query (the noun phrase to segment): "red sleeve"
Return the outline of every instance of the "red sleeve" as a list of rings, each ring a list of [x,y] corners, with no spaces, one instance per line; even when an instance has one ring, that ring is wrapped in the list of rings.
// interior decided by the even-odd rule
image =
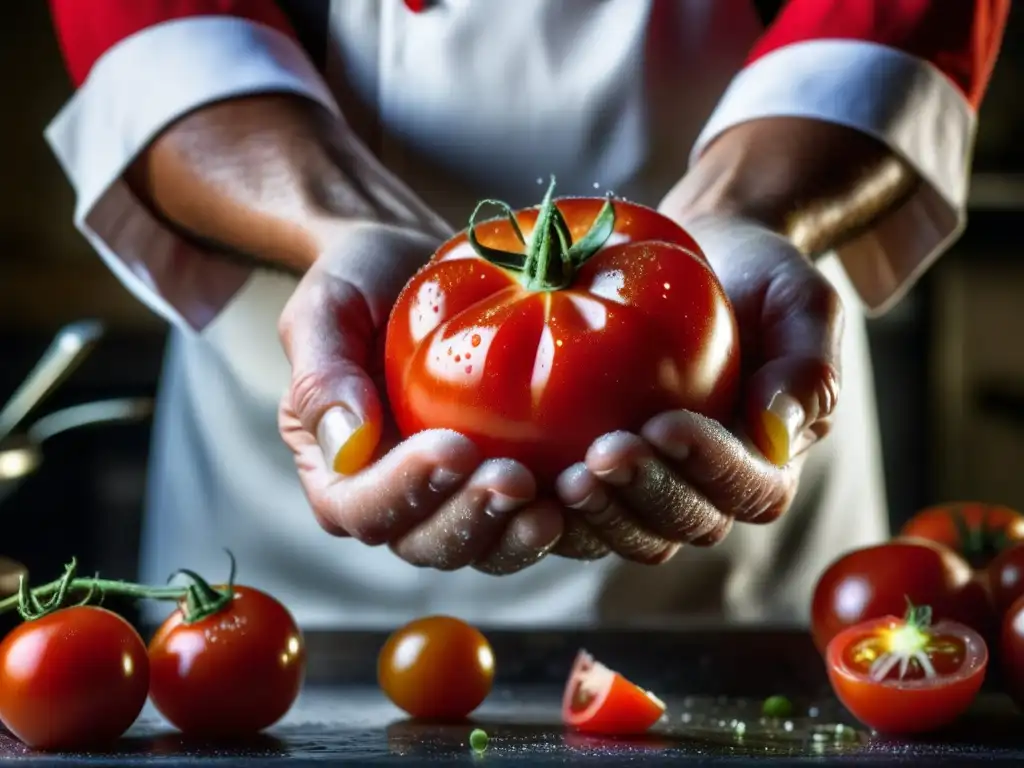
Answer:
[[[873,42],[903,51],[932,64],[953,82],[975,110],[979,106],[987,86],[1002,40],[1012,0],[790,0],[751,52],[748,64],[776,50],[791,44],[810,40],[833,39]]]
[[[205,16],[234,16],[263,24],[295,38],[294,33],[287,19],[274,0],[50,0],[51,14],[66,65],[76,88],[80,87],[99,58],[118,43],[136,33],[161,23],[183,18]]]

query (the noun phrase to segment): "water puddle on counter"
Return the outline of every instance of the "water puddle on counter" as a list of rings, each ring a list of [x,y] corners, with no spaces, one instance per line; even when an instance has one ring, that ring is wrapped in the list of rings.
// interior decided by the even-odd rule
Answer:
[[[784,717],[767,717],[762,712],[763,700],[717,697],[687,697],[671,705],[663,721],[656,726],[657,732],[669,738],[715,745],[718,751],[748,754],[825,756],[860,751],[869,742],[870,734],[843,721],[842,710],[837,704],[821,705],[793,701],[791,715]]]

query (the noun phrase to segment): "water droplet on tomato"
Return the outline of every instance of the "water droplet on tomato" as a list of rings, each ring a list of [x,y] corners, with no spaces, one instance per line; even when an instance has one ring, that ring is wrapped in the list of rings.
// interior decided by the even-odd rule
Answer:
[[[480,345],[482,340],[480,334],[474,334],[471,338],[471,346],[476,347]]]

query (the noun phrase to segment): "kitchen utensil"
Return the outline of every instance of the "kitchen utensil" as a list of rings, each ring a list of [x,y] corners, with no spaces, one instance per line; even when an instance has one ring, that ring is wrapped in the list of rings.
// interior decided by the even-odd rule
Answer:
[[[0,444],[14,431],[26,416],[70,374],[92,349],[103,334],[103,326],[99,321],[85,320],[67,325],[59,331],[34,368],[0,411]]]
[[[8,436],[6,440],[0,441],[0,504],[30,474],[40,467],[43,458],[42,445],[48,440],[59,434],[84,427],[109,424],[138,422],[149,417],[153,411],[153,402],[151,398],[121,398],[82,404],[59,410],[37,420],[23,433]]]

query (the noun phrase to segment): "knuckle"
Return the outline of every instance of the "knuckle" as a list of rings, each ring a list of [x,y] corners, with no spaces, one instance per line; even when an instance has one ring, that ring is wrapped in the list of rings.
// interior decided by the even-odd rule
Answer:
[[[324,389],[324,378],[316,372],[298,372],[293,377],[289,391],[289,397],[293,411],[300,416],[311,413],[315,410]]]

